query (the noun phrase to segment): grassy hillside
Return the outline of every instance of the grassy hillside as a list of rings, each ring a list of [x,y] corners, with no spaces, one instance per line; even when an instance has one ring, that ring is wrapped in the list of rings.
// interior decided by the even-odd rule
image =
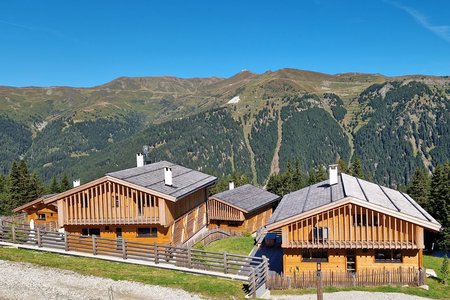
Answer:
[[[449,125],[450,79],[446,77],[408,76],[393,78],[375,74],[346,73],[334,75],[291,69],[284,69],[258,74],[244,71],[226,79],[212,77],[187,79],[168,77],[119,78],[104,85],[88,88],[52,87],[0,87],[0,140],[2,144],[0,166],[5,172],[13,159],[25,158],[47,181],[53,176],[64,173],[87,180],[117,169],[134,166],[134,156],[144,144],[150,146],[152,160],[166,159],[221,176],[236,171],[246,173],[258,183],[264,184],[271,172],[285,168],[288,159],[300,158],[305,171],[316,165],[333,163],[338,156],[348,161],[354,153],[362,158],[364,171],[378,182],[394,186],[405,184],[416,167],[422,163],[429,168],[450,158],[450,130]],[[226,104],[233,96],[240,96],[240,101],[235,104]]]

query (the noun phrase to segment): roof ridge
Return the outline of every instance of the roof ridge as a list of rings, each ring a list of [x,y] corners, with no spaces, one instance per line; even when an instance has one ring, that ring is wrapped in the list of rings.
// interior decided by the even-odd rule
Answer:
[[[308,189],[305,201],[304,201],[302,209],[302,212],[304,212],[305,207],[308,200],[308,198],[310,191],[312,185],[311,185],[307,187],[309,188]]]
[[[369,202],[370,202],[368,199],[368,198],[364,190],[361,185],[360,181],[359,180],[361,179],[355,176],[353,176],[356,180],[364,196],[366,201]]]
[[[348,175],[346,173],[342,173],[342,171],[339,175],[341,180],[341,182],[340,182],[342,186],[344,197],[347,197],[347,192],[346,194],[345,186],[343,180],[342,174]]]
[[[382,186],[378,184],[376,185],[381,189],[384,194],[393,205],[398,211],[398,212],[402,212],[401,210],[394,202],[385,191],[384,192],[383,186]]]
[[[402,196],[407,199],[407,201],[413,205],[415,209],[419,211],[428,221],[432,222],[432,220],[417,207],[416,204],[418,205],[414,200],[414,204],[408,197],[406,197],[404,193],[399,191]]]

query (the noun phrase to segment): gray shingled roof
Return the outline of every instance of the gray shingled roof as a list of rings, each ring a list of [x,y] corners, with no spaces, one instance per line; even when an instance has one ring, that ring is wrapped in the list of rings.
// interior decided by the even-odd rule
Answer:
[[[330,186],[328,180],[321,182],[291,193],[284,196],[274,213],[270,219],[269,224],[277,222],[285,219],[308,211],[342,199],[348,197],[378,205],[393,211],[398,212],[426,221],[439,225],[439,223],[421,207],[407,194],[370,182],[342,173],[338,177],[338,183],[334,185]]]
[[[247,212],[250,212],[275,201],[279,200],[281,197],[262,189],[257,187],[250,184],[247,184],[242,186],[213,195],[212,197],[218,199],[222,201],[230,204]]]
[[[106,174],[108,176],[114,177],[125,181],[134,184],[147,188],[160,193],[174,197],[175,199],[179,199],[203,187],[213,184],[217,179],[216,177],[166,161],[161,161],[140,167],[136,167],[119,171]],[[168,186],[164,184],[164,167],[172,167],[173,186]]]

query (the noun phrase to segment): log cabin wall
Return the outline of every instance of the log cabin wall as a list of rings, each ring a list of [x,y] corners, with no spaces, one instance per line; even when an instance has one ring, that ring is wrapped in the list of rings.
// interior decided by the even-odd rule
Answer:
[[[282,227],[283,241],[282,247],[287,248],[374,248],[399,249],[415,249],[423,247],[423,228],[415,224],[359,206],[352,204],[347,204],[286,225]]]

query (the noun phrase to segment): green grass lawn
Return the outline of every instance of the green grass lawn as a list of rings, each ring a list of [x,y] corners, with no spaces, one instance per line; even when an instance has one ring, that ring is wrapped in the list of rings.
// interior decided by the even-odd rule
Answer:
[[[182,289],[189,292],[210,298],[243,298],[245,295],[242,289],[243,284],[242,282],[208,276],[192,274],[137,265],[111,262],[97,259],[77,257],[61,255],[44,252],[28,250],[0,247],[0,260],[31,263],[37,265],[62,269],[69,270],[85,275],[89,275],[110,278],[114,280],[126,280],[139,282],[147,284],[163,286]]]
[[[250,236],[244,236],[240,237],[232,237],[219,240],[212,243],[206,246],[202,246],[196,245],[195,248],[209,251],[218,252],[226,252],[234,254],[244,255],[248,255],[252,249],[254,245],[254,238]]]
[[[441,284],[440,281],[432,278],[427,278],[426,283],[429,287],[429,291],[416,287],[385,286],[373,287],[365,287],[343,288],[336,288],[330,287],[324,288],[324,292],[355,291],[382,292],[394,292],[407,294],[436,299],[450,299],[450,286]],[[439,277],[441,276],[440,269],[442,264],[443,258],[441,258],[424,255],[423,261],[425,268],[434,269]],[[270,294],[277,295],[292,295],[311,294],[316,293],[316,289],[293,289],[289,290],[272,290]]]

